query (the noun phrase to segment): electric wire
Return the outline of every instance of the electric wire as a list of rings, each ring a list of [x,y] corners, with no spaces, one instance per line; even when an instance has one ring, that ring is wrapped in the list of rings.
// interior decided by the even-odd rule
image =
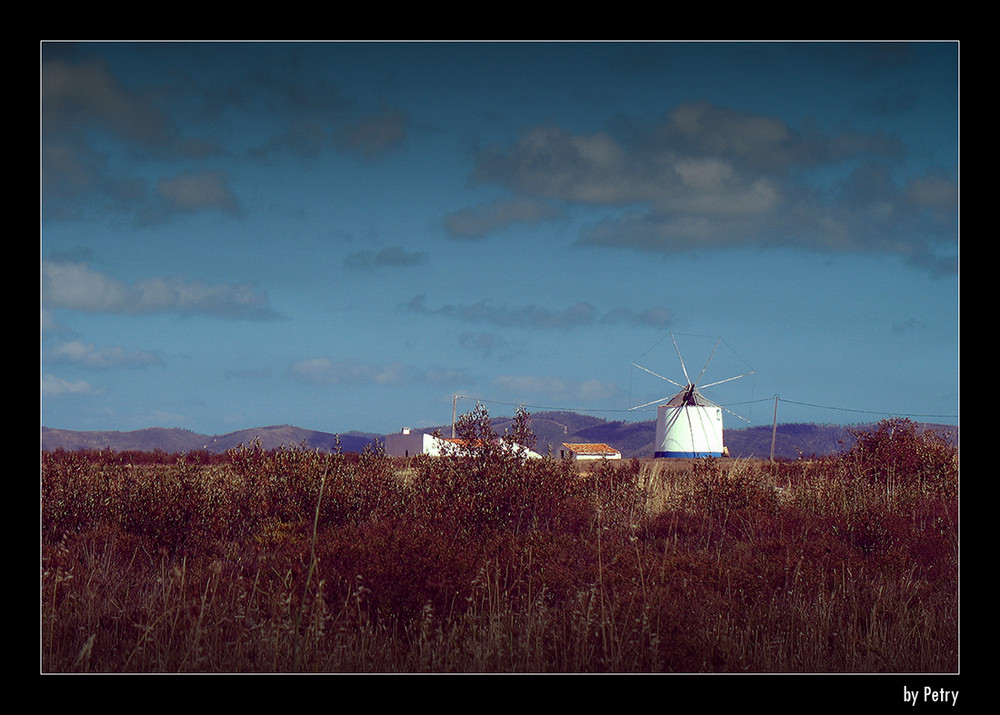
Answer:
[[[752,414],[752,405],[776,400],[776,402],[849,413],[880,415],[913,418],[929,418],[952,419],[957,421],[959,415],[945,414],[927,414],[845,408],[814,403],[784,399],[777,395],[772,398],[753,399],[756,389],[756,372],[738,352],[721,337],[686,333],[668,333],[642,353],[638,359],[642,359],[669,337],[673,340],[674,335],[702,338],[712,338],[717,340],[713,355],[720,342],[752,371],[738,377],[752,376],[751,385],[751,399],[746,401],[718,404],[723,408],[749,405]],[[601,414],[654,412],[659,407],[655,405],[659,400],[636,407],[616,409],[593,409],[573,407],[530,404],[519,402],[513,402],[459,395],[455,395],[455,399],[472,399],[478,402],[518,407],[524,409],[542,410],[560,412],[571,412],[587,414]],[[633,361],[629,371],[628,399],[630,405],[632,400],[634,368],[639,368],[676,385],[673,381],[656,374]],[[679,348],[674,340],[674,344],[680,358]]]
[[[748,401],[720,404],[720,406],[731,407],[766,402],[771,402],[776,399],[780,403],[784,403],[849,413],[884,415],[903,417],[935,418],[958,419],[958,415],[946,414],[908,413],[889,410],[866,410],[825,405],[815,403],[790,400],[776,396],[772,398],[762,398]],[[522,402],[515,402],[460,395],[456,395],[457,398],[474,400],[481,403],[518,407],[526,409],[541,410],[560,412],[572,412],[588,414],[599,413],[621,413],[654,412],[656,408],[652,407],[645,409],[630,408],[608,409],[595,409],[576,407],[530,404]]]

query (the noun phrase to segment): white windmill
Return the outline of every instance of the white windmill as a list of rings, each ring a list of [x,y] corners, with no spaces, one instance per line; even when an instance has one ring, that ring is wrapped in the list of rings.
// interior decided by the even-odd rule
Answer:
[[[633,366],[681,388],[674,396],[661,398],[630,409],[636,410],[658,404],[654,458],[683,458],[722,457],[724,453],[722,412],[726,411],[745,422],[749,421],[704,397],[699,390],[699,384],[721,341],[717,340],[703,368],[695,379],[691,380],[676,340],[672,332],[670,336],[680,361],[686,384],[680,384],[633,362]],[[754,374],[752,370],[742,374],[700,386],[704,389],[739,379]]]

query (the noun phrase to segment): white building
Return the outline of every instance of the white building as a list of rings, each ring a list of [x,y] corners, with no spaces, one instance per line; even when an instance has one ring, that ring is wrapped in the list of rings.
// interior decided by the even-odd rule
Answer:
[[[385,455],[395,457],[408,457],[423,454],[428,454],[439,457],[444,448],[443,440],[437,438],[433,435],[411,430],[405,427],[401,432],[387,435],[385,437]]]
[[[390,434],[385,436],[385,455],[392,457],[409,457],[424,454],[435,456],[450,455],[460,453],[465,443],[463,440],[455,438],[444,438],[404,428],[398,433]],[[527,458],[541,458],[540,454],[517,445],[511,447]]]

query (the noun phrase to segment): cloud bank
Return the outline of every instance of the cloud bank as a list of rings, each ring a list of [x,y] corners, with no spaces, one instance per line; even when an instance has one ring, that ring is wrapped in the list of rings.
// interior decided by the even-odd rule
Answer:
[[[897,137],[881,133],[861,133],[848,128],[796,130],[780,120],[698,101],[679,105],[653,127],[622,120],[611,130],[584,134],[553,126],[538,126],[523,132],[515,144],[485,148],[477,155],[473,175],[477,182],[499,186],[514,197],[496,205],[529,206],[553,202],[607,208],[609,217],[584,229],[579,244],[662,253],[722,249],[732,247],[795,248],[821,251],[893,254],[938,271],[954,271],[957,248],[958,189],[953,166],[907,178],[896,178],[911,157]],[[530,214],[472,209],[452,216],[451,232],[478,238],[513,221],[531,219]]]
[[[447,304],[437,308],[427,307],[425,295],[420,294],[399,307],[402,312],[419,314],[444,316],[467,322],[484,323],[500,327],[517,327],[537,329],[569,329],[601,324],[627,324],[660,328],[668,326],[672,319],[672,312],[665,308],[653,307],[637,311],[626,307],[617,307],[602,313],[589,302],[579,302],[566,308],[555,310],[533,304],[519,306],[497,305],[485,299],[474,304]]]
[[[326,357],[319,357],[300,360],[292,364],[289,370],[290,376],[298,382],[319,386],[376,385],[399,385],[413,383],[424,383],[441,387],[457,385],[466,380],[466,376],[460,370],[442,369],[419,370],[399,362],[376,364],[353,360],[337,360]]]
[[[249,320],[270,320],[279,317],[270,305],[266,294],[251,283],[236,284],[222,283],[210,284],[171,277],[153,277],[128,285],[90,268],[86,264],[45,259],[42,263],[42,303],[44,310],[65,309],[82,311],[130,314],[173,313],[180,315],[205,315],[219,318]]]

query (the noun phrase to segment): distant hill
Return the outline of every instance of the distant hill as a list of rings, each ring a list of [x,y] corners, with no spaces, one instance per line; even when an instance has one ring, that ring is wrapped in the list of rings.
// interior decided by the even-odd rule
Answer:
[[[843,452],[850,448],[854,441],[846,427],[838,425],[825,425],[792,423],[778,425],[774,433],[775,457],[785,459],[797,458],[801,456],[826,456]],[[735,430],[724,430],[724,441],[732,457],[770,457],[772,434],[772,426],[758,426]]]
[[[333,434],[284,425],[243,430],[222,435],[210,436],[181,429],[155,428],[126,432],[104,431],[72,431],[43,427],[41,433],[41,450],[46,451],[61,449],[70,451],[103,449],[145,451],[151,452],[158,450],[170,453],[181,453],[205,450],[210,452],[221,453],[243,444],[248,445],[259,439],[262,447],[267,450],[304,445],[310,449],[334,452],[339,438],[341,450],[348,452],[362,452],[365,447],[381,440],[381,435],[353,432]]]
[[[362,452],[367,446],[382,442],[384,435],[354,431],[336,434],[283,425],[243,430],[222,435],[208,436],[181,429],[153,428],[126,432],[104,431],[73,431],[41,427],[41,447],[43,451],[63,450],[105,449],[179,453],[207,450],[218,454],[259,439],[263,449],[304,446],[325,451],[335,451],[338,440],[344,452]],[[653,453],[655,437],[655,420],[640,422],[609,421],[591,416],[568,412],[540,412],[531,415],[531,427],[536,436],[535,451],[544,454],[565,442],[604,442],[621,451],[624,457],[649,457]],[[792,459],[802,456],[823,456],[836,454],[849,449],[853,442],[848,427],[839,425],[781,424],[776,427],[775,456],[784,459]],[[733,458],[769,458],[771,448],[772,426],[759,426],[740,429],[724,429],[724,441]],[[921,426],[945,435],[957,446],[958,428],[954,426],[927,424]],[[512,417],[493,418],[493,430],[502,435],[513,423]],[[451,425],[418,430],[429,433],[439,430],[444,436],[450,436]]]
[[[205,440],[204,436],[183,429],[151,428],[128,432],[106,431],[74,431],[42,427],[41,440],[42,450],[64,449],[70,451],[112,448],[119,451],[131,450],[142,451],[187,452],[202,448]]]
[[[566,431],[557,430],[547,413],[532,416],[532,426],[537,438],[535,450],[544,454],[551,447],[554,451],[563,442],[595,442],[606,443],[621,451],[624,457],[650,457],[655,449],[656,420],[640,422],[609,421],[593,418],[574,423],[570,420],[563,420],[576,428]],[[836,425],[785,424],[777,426],[775,442],[775,456],[779,458],[796,458],[803,455],[814,456],[835,454],[849,448],[852,442],[846,427]],[[724,442],[733,458],[765,458],[770,457],[772,426],[739,429],[724,429]],[[498,427],[506,427],[505,420],[495,420]]]
[[[335,451],[339,442],[340,449],[347,452],[362,452],[366,446],[373,445],[382,439],[381,435],[354,432],[335,434],[304,429],[287,425],[237,431],[219,436],[207,438],[203,448],[212,452],[222,452],[238,447],[242,444],[251,444],[255,439],[260,439],[262,448],[270,450],[283,446],[288,447],[304,445],[310,449],[318,449],[324,451]]]
[[[588,416],[560,412],[532,414],[531,426],[537,438],[535,451],[545,454],[550,446],[555,450],[562,442],[597,442],[606,443],[620,450],[624,457],[650,457],[654,450],[656,424],[654,420],[639,422],[608,421]],[[854,441],[849,429],[864,429],[865,425],[846,426],[790,423],[776,425],[774,457],[784,459],[793,459],[803,456],[824,456],[837,454],[849,450]],[[769,458],[771,453],[772,425],[736,429],[724,429],[724,442],[733,458]],[[922,424],[922,428],[935,431],[944,435],[954,444],[958,444],[958,428],[950,425]],[[500,433],[512,422],[511,418],[494,419],[494,427]]]

